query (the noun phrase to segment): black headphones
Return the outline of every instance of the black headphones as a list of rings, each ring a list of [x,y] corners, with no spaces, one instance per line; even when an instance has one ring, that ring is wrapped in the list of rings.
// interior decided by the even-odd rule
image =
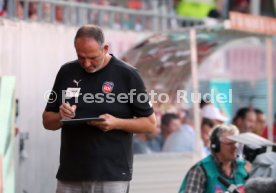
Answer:
[[[211,135],[210,140],[210,149],[213,151],[211,152],[218,153],[220,150],[220,143],[218,134],[221,129],[219,125],[218,127],[215,128]]]

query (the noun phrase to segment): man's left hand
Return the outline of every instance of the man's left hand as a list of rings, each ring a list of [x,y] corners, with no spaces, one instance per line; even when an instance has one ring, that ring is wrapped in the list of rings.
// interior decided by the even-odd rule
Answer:
[[[115,117],[109,114],[102,114],[104,115],[100,115],[99,117],[104,119],[104,121],[91,121],[87,124],[98,127],[100,129],[105,132],[107,132],[116,128],[116,123],[118,119],[118,118]]]

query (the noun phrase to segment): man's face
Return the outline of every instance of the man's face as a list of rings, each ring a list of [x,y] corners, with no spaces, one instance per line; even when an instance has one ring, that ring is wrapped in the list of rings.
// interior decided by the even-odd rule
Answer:
[[[105,58],[105,54],[106,54],[108,50],[108,46],[106,45],[102,47],[99,45],[97,41],[91,38],[84,38],[80,37],[82,38],[77,38],[75,42],[75,47],[78,58],[78,60],[81,66],[85,71],[89,73],[93,73],[97,71],[103,67],[104,66]]]
[[[265,115],[261,113],[258,113],[256,116],[256,122],[253,132],[258,135],[262,136],[263,130],[264,130],[266,126],[266,122]]]
[[[244,119],[241,119],[240,117],[240,123],[238,127],[239,127],[240,133],[248,132],[252,132],[254,129],[256,121],[256,113],[253,111],[248,111]]]
[[[220,138],[220,152],[218,154],[219,159],[222,161],[234,161],[236,159],[237,155],[237,143],[227,138],[227,136],[231,136],[230,135],[229,133],[222,133],[221,137]]]
[[[162,131],[163,135],[167,136],[172,133],[176,131],[181,127],[181,123],[180,119],[176,118],[178,119],[171,119],[169,123],[170,124],[164,125],[162,127]]]
[[[181,126],[181,122],[180,119],[172,119],[169,124],[168,127],[168,131],[169,129],[170,133],[177,131]]]

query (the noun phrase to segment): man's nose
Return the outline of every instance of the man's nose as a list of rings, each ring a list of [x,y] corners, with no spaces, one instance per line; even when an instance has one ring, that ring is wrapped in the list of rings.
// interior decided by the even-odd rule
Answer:
[[[83,64],[84,64],[85,67],[89,67],[91,65],[91,61],[87,59],[85,59]]]
[[[237,150],[239,147],[239,143],[234,143],[234,146]]]

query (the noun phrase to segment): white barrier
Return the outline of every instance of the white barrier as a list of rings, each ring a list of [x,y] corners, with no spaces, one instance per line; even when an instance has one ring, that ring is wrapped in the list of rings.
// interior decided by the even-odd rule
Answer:
[[[130,185],[130,193],[177,193],[180,187],[182,181],[189,168],[195,163],[193,154],[165,153],[161,153],[159,154],[135,155],[134,158],[133,179]]]

